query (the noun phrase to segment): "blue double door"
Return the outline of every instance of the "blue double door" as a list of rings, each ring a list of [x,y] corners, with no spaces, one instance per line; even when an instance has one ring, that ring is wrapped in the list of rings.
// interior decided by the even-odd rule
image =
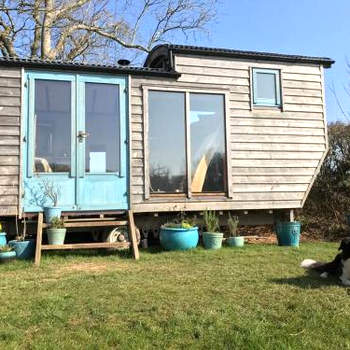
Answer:
[[[116,210],[128,208],[127,184],[128,180],[127,147],[128,140],[127,123],[127,98],[126,87],[127,81],[125,77],[97,76],[93,75],[34,72],[28,71],[25,76],[24,93],[25,100],[22,126],[22,149],[23,159],[22,170],[23,208],[25,212],[40,211],[45,205],[53,205],[45,188],[51,188],[53,192],[58,194],[58,206],[67,211],[82,210]]]

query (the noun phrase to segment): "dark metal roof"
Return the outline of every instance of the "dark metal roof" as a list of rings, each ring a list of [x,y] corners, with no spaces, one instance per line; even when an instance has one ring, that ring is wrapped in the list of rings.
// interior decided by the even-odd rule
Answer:
[[[335,61],[326,57],[312,57],[308,56],[292,55],[273,53],[263,52],[245,51],[228,49],[218,48],[213,48],[183,45],[163,44],[157,46],[152,49],[147,58],[144,65],[146,67],[153,67],[152,63],[160,57],[158,56],[165,56],[165,52],[167,52],[168,60],[172,61],[171,53],[177,53],[210,56],[216,56],[236,58],[247,59],[282,62],[299,63],[320,64],[329,69]]]
[[[146,75],[167,77],[176,78],[180,76],[180,74],[174,71],[166,71],[162,69],[145,67],[139,67],[115,65],[89,64],[78,62],[69,62],[54,60],[33,59],[25,58],[4,57],[0,57],[0,66],[8,66],[28,68],[46,68],[62,70],[77,71],[82,71],[108,73],[139,75]]]
[[[89,64],[78,62],[71,62],[55,60],[50,60],[23,58],[7,57],[0,57],[0,66],[11,66],[27,68],[46,68],[61,70],[94,72],[122,74],[158,76],[164,77],[177,78],[182,75],[174,70],[173,57],[173,53],[181,53],[185,54],[236,58],[268,61],[287,62],[301,63],[320,64],[329,69],[334,62],[331,58],[321,57],[315,57],[291,55],[261,52],[245,51],[217,48],[200,47],[194,46],[165,44],[154,47],[148,55],[145,62],[144,67],[113,65],[93,64]]]

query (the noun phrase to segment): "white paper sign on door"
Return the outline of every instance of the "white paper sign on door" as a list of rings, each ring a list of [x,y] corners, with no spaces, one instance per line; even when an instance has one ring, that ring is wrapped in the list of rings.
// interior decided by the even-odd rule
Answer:
[[[90,152],[89,157],[89,163],[90,173],[105,173],[106,171],[106,152]]]

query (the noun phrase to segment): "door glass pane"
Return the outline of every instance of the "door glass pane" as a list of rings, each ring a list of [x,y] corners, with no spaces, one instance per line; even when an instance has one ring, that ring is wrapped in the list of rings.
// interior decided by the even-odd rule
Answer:
[[[34,172],[69,172],[71,161],[71,82],[67,81],[39,80],[35,80],[35,149]]]
[[[85,86],[85,130],[87,133],[85,153],[85,164],[86,172],[93,173],[120,172],[120,143],[119,100],[119,86],[114,84],[86,83]]]
[[[151,193],[180,193],[187,191],[186,180],[186,166],[185,143],[185,98],[183,93],[150,91],[149,94],[149,157],[150,179],[150,189]]]
[[[256,89],[257,95],[256,97],[260,99],[264,99],[274,101],[276,101],[276,89],[275,78],[275,74],[267,73],[261,73],[261,72],[256,74],[257,81],[256,84],[257,84]]]
[[[192,176],[191,191],[195,193],[204,192],[224,192],[226,188],[225,176],[226,168],[225,140],[224,117],[224,95],[190,93],[190,129],[191,151],[191,170]]]

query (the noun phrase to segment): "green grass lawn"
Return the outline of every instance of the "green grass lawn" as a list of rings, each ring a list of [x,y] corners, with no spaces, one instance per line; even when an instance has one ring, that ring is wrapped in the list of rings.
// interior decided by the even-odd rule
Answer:
[[[302,258],[331,259],[336,252],[337,245],[328,243],[305,243],[299,248],[285,248],[269,245],[248,245],[241,249],[224,248],[219,251],[206,251],[200,248],[187,252],[176,252],[142,251],[140,261],[134,261],[124,254],[105,252],[72,252],[44,254],[41,268],[35,268],[31,263],[18,261],[0,266],[0,349],[148,349],[152,348],[167,349],[189,348],[204,349],[350,349],[350,290],[340,286],[336,280],[322,280],[316,274],[306,275],[299,265]]]

